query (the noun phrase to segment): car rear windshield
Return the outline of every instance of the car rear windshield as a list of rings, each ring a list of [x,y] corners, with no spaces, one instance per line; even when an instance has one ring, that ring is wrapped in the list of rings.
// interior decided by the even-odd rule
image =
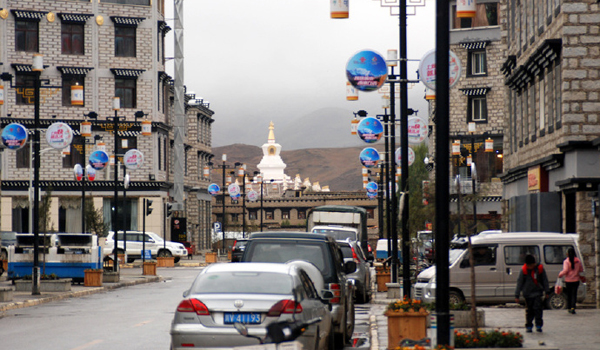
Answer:
[[[249,294],[292,294],[292,279],[290,275],[278,273],[266,272],[220,272],[216,273],[208,273],[200,275],[194,283],[191,289],[191,294],[204,293],[216,293],[221,294],[225,293],[234,294],[238,293]]]
[[[341,248],[342,253],[344,258],[353,258],[352,248],[349,246],[342,245]]]
[[[260,241],[256,240],[246,249],[244,260],[250,262],[265,262],[284,263],[293,260],[304,260],[312,263],[320,270],[324,277],[332,275],[331,269],[328,256],[327,246],[324,244],[305,242],[276,242]]]
[[[349,239],[353,241],[357,241],[357,237],[356,232],[350,231],[341,230],[329,229],[315,229],[314,228],[313,233],[324,234],[331,237],[335,240],[345,241],[345,240]]]

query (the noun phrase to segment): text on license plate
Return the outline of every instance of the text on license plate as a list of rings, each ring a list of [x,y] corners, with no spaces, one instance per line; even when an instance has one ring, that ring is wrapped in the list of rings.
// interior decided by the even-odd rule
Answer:
[[[257,324],[261,323],[261,313],[224,313],[224,323],[227,324],[239,323],[246,324]]]

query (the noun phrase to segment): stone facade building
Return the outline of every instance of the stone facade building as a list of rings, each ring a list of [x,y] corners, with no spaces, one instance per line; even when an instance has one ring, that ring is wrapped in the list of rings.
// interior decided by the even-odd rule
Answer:
[[[114,154],[113,116],[119,115],[118,176],[119,200],[117,229],[140,230],[145,217],[146,229],[175,240],[190,240],[200,248],[206,248],[209,243],[211,203],[207,193],[208,181],[199,170],[211,159],[211,128],[213,112],[205,101],[197,100],[193,94],[186,95],[187,132],[185,146],[185,194],[185,210],[174,214],[177,219],[187,218],[187,222],[177,237],[170,235],[170,224],[165,224],[165,203],[170,201],[170,189],[173,183],[173,80],[165,71],[165,36],[170,30],[165,18],[164,0],[0,0],[0,68],[4,97],[0,110],[2,128],[11,123],[20,123],[32,132],[34,111],[32,56],[40,53],[44,58],[40,106],[42,151],[40,172],[41,194],[51,193],[48,230],[59,232],[81,232],[81,207],[82,185],[74,179],[73,169],[76,164],[87,165],[87,157],[103,143],[109,156]],[[30,232],[28,191],[31,168],[30,141],[18,151],[3,149],[1,155],[1,184],[0,229],[4,231]],[[114,179],[114,164],[98,172],[94,181],[86,181],[87,198],[92,198],[95,208],[102,211],[104,223],[112,227]],[[45,141],[45,130],[57,120],[67,124],[74,130],[74,139],[70,147],[62,150],[50,149]],[[137,149],[144,154],[143,164],[137,169],[124,169],[121,156],[130,149]],[[73,106],[71,91],[74,84],[84,88],[83,104]],[[91,123],[92,137],[81,137],[80,124],[86,119]],[[153,200],[153,212],[144,216],[143,199]],[[151,121],[151,135],[145,136],[141,133],[143,120]],[[124,170],[130,177],[129,188],[123,198]],[[114,96],[120,97],[120,109],[115,113],[112,106]]]
[[[579,245],[583,254],[587,271],[589,297],[595,297],[593,272],[596,266],[597,249],[595,242],[598,228],[593,217],[595,200],[600,183],[600,154],[598,150],[600,130],[600,11],[598,1],[530,0],[526,1],[508,0],[502,2],[502,41],[507,50],[502,67],[506,86],[506,101],[503,112],[505,116],[505,159],[503,180],[504,186],[504,228],[513,231],[547,231],[579,234]]]

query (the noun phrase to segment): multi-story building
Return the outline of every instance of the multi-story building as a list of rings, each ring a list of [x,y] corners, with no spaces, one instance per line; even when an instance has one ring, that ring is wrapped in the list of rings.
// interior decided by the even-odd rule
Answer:
[[[451,2],[450,49],[455,54],[462,68],[462,72],[456,84],[450,90],[450,142],[460,150],[450,157],[450,183],[452,223],[451,232],[461,234],[469,234],[483,230],[500,228],[502,185],[499,177],[503,170],[503,146],[505,93],[500,68],[503,62],[505,47],[501,41],[500,28],[500,4],[498,0],[483,0],[477,1],[475,18],[457,18],[456,1]],[[435,102],[432,101],[430,124],[435,134]],[[430,141],[431,149],[434,149],[435,137],[431,136]],[[473,221],[473,213],[474,207],[476,211],[477,227]],[[460,198],[456,179],[460,175]],[[473,197],[473,175],[475,175],[475,194]]]
[[[596,250],[595,239],[598,227],[594,224],[594,202],[600,183],[599,169],[600,103],[600,10],[597,1],[528,0],[524,1],[510,0],[503,3],[502,40],[508,50],[502,68],[505,79],[507,100],[503,112],[505,116],[505,157],[503,181],[504,185],[504,208],[505,228],[514,231],[549,231],[579,234],[579,243],[588,271],[594,271]],[[588,287],[595,284],[589,280],[593,273],[588,275]],[[596,293],[589,288],[591,298]]]
[[[62,232],[81,232],[82,184],[74,179],[73,168],[77,163],[84,167],[90,154],[103,142],[109,155],[115,155],[114,117],[119,116],[117,153],[118,167],[113,164],[98,173],[94,181],[86,181],[86,192],[108,228],[141,230],[145,218],[146,229],[175,240],[192,240],[200,249],[208,246],[211,206],[207,191],[208,181],[199,169],[212,158],[210,139],[213,113],[208,104],[192,95],[186,95],[186,138],[184,142],[185,155],[175,155],[173,151],[173,80],[165,71],[165,36],[171,28],[166,24],[164,1],[140,0],[0,0],[0,67],[4,96],[0,111],[2,127],[10,123],[21,123],[32,133],[34,112],[34,88],[35,74],[32,70],[32,55],[43,54],[44,68],[41,77],[40,119],[42,130],[40,180],[41,193],[50,195],[47,230]],[[30,214],[31,141],[24,147],[16,151],[3,149],[1,159],[1,212],[0,229],[4,231],[30,232]],[[169,192],[174,180],[173,163],[174,157],[184,157],[185,210],[174,213],[181,227],[175,238],[165,220],[165,204],[171,200]],[[44,134],[49,125],[59,120],[73,128],[74,136],[71,146],[62,150],[48,149]],[[144,163],[136,169],[126,169],[122,164],[122,155],[131,148],[143,152]],[[92,137],[82,137],[79,125],[85,120],[92,123]],[[77,85],[83,88],[83,100],[73,105],[71,90]],[[115,185],[119,192],[118,221],[113,226],[114,194]],[[153,200],[152,213],[146,217],[142,199]],[[143,120],[151,121],[151,135],[141,135]],[[123,192],[124,172],[131,178],[125,196]],[[120,110],[113,111],[113,100],[115,96],[120,98]],[[114,171],[118,171],[118,184],[114,180]]]

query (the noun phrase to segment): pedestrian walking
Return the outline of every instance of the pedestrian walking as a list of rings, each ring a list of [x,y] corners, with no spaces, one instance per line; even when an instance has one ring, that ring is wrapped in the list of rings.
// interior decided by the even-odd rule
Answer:
[[[532,332],[534,319],[537,332],[542,332],[543,322],[543,316],[544,300],[549,297],[548,291],[549,287],[547,276],[542,264],[537,264],[534,255],[526,255],[524,264],[519,274],[515,291],[515,301],[519,304],[519,297],[522,292],[525,301],[526,309],[526,332]]]
[[[559,278],[564,277],[565,285],[564,289],[567,299],[567,308],[569,313],[575,314],[578,287],[581,279],[584,278],[581,274],[583,273],[583,266],[579,258],[575,256],[575,252],[574,248],[569,248],[567,252],[567,257],[563,263],[563,268],[558,276]]]

